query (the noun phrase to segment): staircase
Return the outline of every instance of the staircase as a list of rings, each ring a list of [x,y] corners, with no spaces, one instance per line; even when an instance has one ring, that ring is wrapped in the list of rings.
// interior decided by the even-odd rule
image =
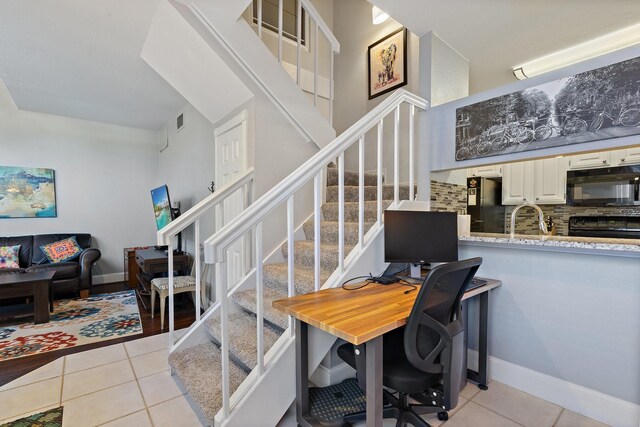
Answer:
[[[211,341],[171,353],[169,360],[170,365],[206,419],[211,423],[222,406],[221,379],[221,326],[219,317],[210,317],[204,322]],[[231,296],[236,310],[229,314],[230,393],[234,392],[257,365],[257,315],[256,292],[252,289],[236,292]],[[268,351],[288,327],[288,317],[272,307],[272,301],[288,297],[288,263],[284,262],[264,265],[264,352]],[[328,168],[327,179],[327,200],[322,207],[323,219],[320,224],[321,248],[321,282],[325,283],[338,266],[338,173],[336,168]],[[314,223],[312,218],[303,224],[305,240],[296,240],[294,253],[296,295],[314,291]],[[346,172],[344,176],[345,212],[345,252],[349,251],[358,243],[359,177],[358,172]],[[365,174],[365,232],[375,224],[377,212],[377,174]],[[393,201],[394,187],[386,184],[383,188],[383,208],[388,207]],[[403,199],[409,198],[409,185],[400,185],[400,192]],[[289,251],[286,242],[281,248],[284,258],[288,261]]]

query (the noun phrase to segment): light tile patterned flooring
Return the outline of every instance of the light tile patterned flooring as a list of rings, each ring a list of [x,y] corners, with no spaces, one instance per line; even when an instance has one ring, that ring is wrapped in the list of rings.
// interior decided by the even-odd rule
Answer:
[[[205,424],[191,407],[183,389],[170,375],[167,363],[168,334],[162,334],[62,357],[0,388],[0,424],[44,410],[64,405],[63,427],[81,426],[140,427],[197,427]],[[600,427],[604,425],[548,402],[494,381],[487,391],[479,391],[476,386],[470,384],[462,391],[458,407],[450,412],[450,420],[443,424],[433,415],[427,417],[428,422],[434,426],[459,427],[518,427]],[[295,426],[295,415],[290,410],[277,427]],[[385,420],[385,426],[395,426],[393,420]]]

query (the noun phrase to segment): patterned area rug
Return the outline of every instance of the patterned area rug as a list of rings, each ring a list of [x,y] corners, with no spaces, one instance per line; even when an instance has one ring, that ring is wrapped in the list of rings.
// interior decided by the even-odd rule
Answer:
[[[24,418],[19,419],[0,425],[0,427],[62,427],[63,410],[63,406],[43,412],[35,414]]]
[[[4,360],[71,347],[83,345],[142,333],[141,319],[134,291],[130,290],[107,294],[96,295],[85,299],[62,300],[54,302],[54,311],[50,316],[50,322],[36,325],[32,322],[15,325],[10,325],[3,324],[0,328],[0,360]]]

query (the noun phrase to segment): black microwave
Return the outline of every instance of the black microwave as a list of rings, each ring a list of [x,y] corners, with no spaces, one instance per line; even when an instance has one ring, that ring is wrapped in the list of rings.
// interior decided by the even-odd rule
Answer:
[[[574,206],[640,206],[640,165],[629,166],[567,171],[567,204]]]

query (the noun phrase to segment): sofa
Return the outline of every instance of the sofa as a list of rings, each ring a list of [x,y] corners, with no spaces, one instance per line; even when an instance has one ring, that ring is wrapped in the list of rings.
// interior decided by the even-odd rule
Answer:
[[[11,246],[20,245],[19,256],[19,268],[8,268],[0,269],[0,274],[12,274],[26,272],[45,271],[55,271],[52,281],[52,290],[53,294],[74,292],[84,298],[88,296],[92,283],[92,268],[95,262],[101,258],[100,250],[91,247],[91,234],[76,233],[74,234],[44,234],[8,237],[0,237],[0,246]],[[76,240],[82,251],[79,256],[72,260],[54,263],[50,262],[40,247],[54,242],[72,237],[75,236]]]

